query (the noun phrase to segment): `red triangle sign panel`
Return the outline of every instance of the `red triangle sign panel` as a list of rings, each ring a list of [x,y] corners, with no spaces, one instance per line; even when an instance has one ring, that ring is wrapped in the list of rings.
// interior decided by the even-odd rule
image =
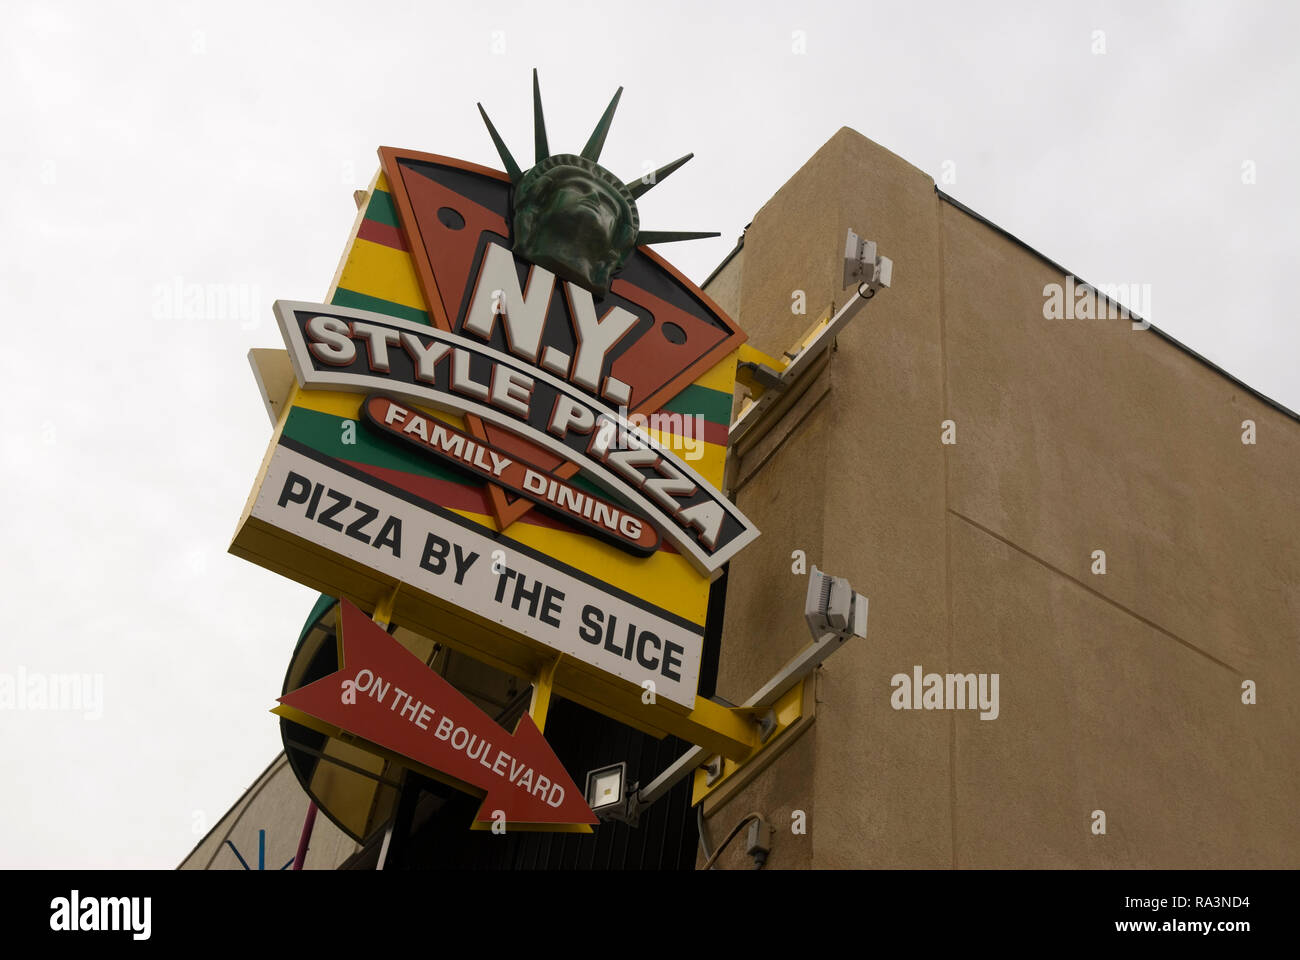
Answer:
[[[509,229],[510,181],[504,173],[447,157],[381,147],[381,160],[432,319],[437,327],[459,333],[487,243],[513,248]],[[713,301],[648,247],[638,247],[614,279],[609,296],[595,303],[598,316],[615,304],[636,314],[639,322],[611,353],[604,372],[630,386],[629,413],[656,411],[747,339]],[[471,433],[565,479],[578,472],[574,464],[562,461],[513,433],[472,416],[466,418]],[[547,316],[543,342],[572,357],[575,337],[562,296],[556,295]],[[489,485],[494,511],[503,528],[531,508],[530,501],[508,497],[500,487]],[[516,257],[521,276],[529,265]]]
[[[475,820],[489,825],[502,819],[511,824],[595,824],[597,820],[574,783],[528,714],[522,717],[513,735],[509,734],[456,689],[347,600],[340,601],[342,665],[339,671],[279,698],[282,703],[487,794]]]

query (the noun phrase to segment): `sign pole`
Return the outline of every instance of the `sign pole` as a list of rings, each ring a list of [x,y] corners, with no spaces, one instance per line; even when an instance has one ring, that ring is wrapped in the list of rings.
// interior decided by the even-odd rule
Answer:
[[[401,586],[400,582],[396,584],[388,595],[377,602],[372,618],[377,624],[386,629],[391,624],[396,600]]]
[[[544,732],[546,720],[548,713],[555,675],[563,655],[558,655],[540,670],[533,684],[533,692],[529,712],[539,732]]]
[[[292,870],[302,870],[305,862],[305,858],[314,828],[318,808],[313,799],[309,804],[302,830],[296,855],[292,866]]]

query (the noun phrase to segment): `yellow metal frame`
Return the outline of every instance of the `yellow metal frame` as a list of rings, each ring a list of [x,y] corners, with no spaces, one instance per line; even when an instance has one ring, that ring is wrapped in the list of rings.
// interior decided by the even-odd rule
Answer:
[[[708,775],[704,768],[695,770],[691,805],[697,805],[707,800],[716,799],[720,803],[747,784],[792,744],[815,719],[815,688],[816,676],[813,672],[779,698],[773,708],[776,724],[767,741],[755,745],[747,756],[737,759],[723,758],[722,775],[711,784],[707,783]]]
[[[743,385],[749,393],[737,414],[737,418],[762,397],[768,388],[744,364],[764,365],[780,375],[806,347],[819,337],[832,318],[833,310],[829,307],[793,344],[780,358],[774,358],[748,343],[742,344],[738,350],[736,358],[737,366],[736,380]]]
[[[564,655],[559,655],[549,664],[541,669],[534,681],[532,697],[529,709],[529,713],[539,731],[544,733],[556,672]]]

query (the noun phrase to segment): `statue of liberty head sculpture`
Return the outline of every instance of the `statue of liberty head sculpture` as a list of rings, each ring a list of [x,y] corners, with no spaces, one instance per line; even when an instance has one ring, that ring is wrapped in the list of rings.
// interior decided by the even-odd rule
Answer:
[[[580,154],[550,154],[547,139],[536,70],[533,74],[535,165],[523,173],[479,103],[479,109],[512,184],[512,228],[515,254],[591,291],[597,298],[607,295],[612,279],[638,245],[719,236],[717,232],[641,232],[636,199],[692,158],[692,153],[627,184],[597,163],[623,89],[619,87]]]

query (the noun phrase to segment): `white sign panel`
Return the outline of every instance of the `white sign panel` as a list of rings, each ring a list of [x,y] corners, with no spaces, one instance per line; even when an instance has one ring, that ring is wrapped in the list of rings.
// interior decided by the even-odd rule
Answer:
[[[691,708],[694,704],[703,639],[697,628],[583,573],[547,563],[513,540],[489,538],[457,522],[455,514],[419,507],[363,480],[324,465],[282,444],[275,451],[252,513],[253,517],[426,592],[606,672],[640,685],[652,680],[656,696]]]

